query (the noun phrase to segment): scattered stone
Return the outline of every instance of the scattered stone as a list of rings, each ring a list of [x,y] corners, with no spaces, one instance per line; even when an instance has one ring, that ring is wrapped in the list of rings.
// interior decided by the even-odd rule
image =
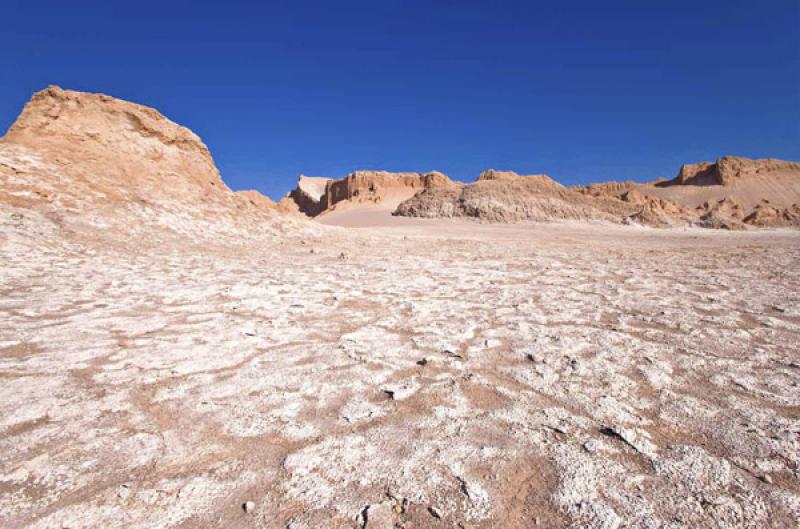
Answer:
[[[658,447],[648,439],[648,434],[641,430],[628,428],[620,426],[606,426],[599,430],[601,434],[620,441],[629,446],[638,452],[644,455],[652,458],[657,456]]]
[[[382,391],[388,395],[393,400],[398,401],[407,399],[414,394],[418,390],[418,386],[413,378],[410,380],[406,380],[403,384],[389,385],[383,387]]]
[[[392,502],[386,501],[381,503],[369,505],[359,514],[360,522],[360,526],[364,529],[394,529],[394,511]]]
[[[128,484],[124,484],[119,487],[117,495],[118,497],[119,498],[124,500],[128,498],[131,494],[130,487]]]
[[[442,515],[440,511],[434,506],[429,506],[428,509],[429,513],[435,518],[440,519],[442,519]]]
[[[391,497],[393,504],[393,508],[396,514],[402,514],[406,512],[409,504],[409,499],[402,497]]]
[[[253,513],[256,507],[255,503],[252,501],[247,501],[241,505],[245,513]]]
[[[449,349],[442,350],[442,354],[446,355],[453,358],[463,359],[462,355],[453,351]]]
[[[764,483],[769,484],[773,484],[773,479],[770,474],[764,474],[761,478]]]

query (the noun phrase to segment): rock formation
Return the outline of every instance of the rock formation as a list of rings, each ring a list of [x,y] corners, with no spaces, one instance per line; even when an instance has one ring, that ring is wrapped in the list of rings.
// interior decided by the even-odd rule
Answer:
[[[275,229],[278,212],[274,203],[256,191],[232,192],[224,183],[205,144],[192,131],[171,121],[154,109],[101,94],[82,93],[51,86],[33,96],[9,131],[0,141],[0,203],[14,207],[33,208],[81,223],[136,231],[154,224],[176,231],[227,230],[235,225],[248,226],[257,231]],[[199,223],[193,224],[187,219],[197,219]]]
[[[290,192],[286,198],[293,201],[299,211],[311,217],[316,216],[326,209],[327,205],[323,199],[326,195],[327,184],[331,179],[323,177],[309,177],[301,175],[295,189]]]
[[[185,200],[192,200],[231,193],[224,184],[205,144],[187,128],[175,124],[153,109],[100,94],[90,94],[50,87],[33,96],[2,141],[23,146],[53,160],[64,172],[73,176],[96,193],[101,200],[146,200],[155,196]]]
[[[376,205],[391,209],[420,190],[447,187],[456,185],[445,175],[436,171],[424,173],[395,173],[383,171],[356,171],[338,180],[319,177],[309,177],[301,176],[295,189],[288,194],[285,200],[291,200],[302,213],[313,217],[329,211],[341,203]]]
[[[601,220],[664,227],[691,224],[708,228],[742,229],[747,226],[799,226],[797,210],[800,199],[800,163],[772,159],[754,160],[737,157],[724,157],[717,161],[683,165],[674,179],[641,184],[633,182],[612,182],[570,187],[562,186],[545,175],[520,176],[510,171],[489,170],[481,173],[475,183],[464,186],[425,190],[400,204],[395,211],[396,215],[423,217],[472,217],[494,222],[539,221],[564,219]]]
[[[510,171],[488,170],[481,174],[475,183],[463,186],[440,189],[426,189],[398,206],[395,214],[406,216],[431,217],[469,217],[494,222],[503,222],[565,220],[581,220],[621,222],[625,220],[638,220],[649,224],[663,226],[672,224],[672,214],[679,215],[684,212],[677,206],[629,192],[622,197],[614,197],[601,193],[592,194],[582,189],[564,187],[545,175],[522,176]]]
[[[760,175],[765,175],[783,172],[800,173],[800,163],[773,159],[762,159],[754,160],[742,157],[725,156],[714,162],[703,162],[683,165],[675,179],[658,184],[662,187],[674,185],[697,185],[701,186],[718,185],[730,185],[741,179],[745,179]]]

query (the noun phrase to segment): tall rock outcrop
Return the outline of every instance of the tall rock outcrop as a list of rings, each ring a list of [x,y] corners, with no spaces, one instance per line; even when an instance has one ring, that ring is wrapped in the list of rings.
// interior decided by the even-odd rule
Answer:
[[[287,198],[294,202],[296,208],[301,212],[308,216],[313,217],[318,215],[327,208],[327,201],[322,199],[326,196],[327,185],[332,179],[321,177],[310,177],[301,175],[295,189],[290,192]]]
[[[278,213],[273,202],[256,191],[234,193],[224,183],[205,144],[190,130],[171,121],[154,109],[101,94],[84,93],[51,86],[33,96],[4,137],[0,138],[0,203],[19,208],[37,208],[61,217],[69,216],[75,222],[135,230],[151,225],[178,231],[200,232],[200,222],[209,230],[234,231],[244,225],[273,230]]]
[[[231,194],[221,177],[205,144],[190,130],[174,123],[154,109],[101,94],[81,93],[52,86],[33,95],[2,141],[25,147],[54,161],[63,172],[73,176],[108,200],[123,199],[136,200],[161,199],[196,200],[215,195]]]

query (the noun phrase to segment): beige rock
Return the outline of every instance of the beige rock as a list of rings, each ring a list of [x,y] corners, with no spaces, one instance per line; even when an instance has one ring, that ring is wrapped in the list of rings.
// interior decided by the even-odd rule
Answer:
[[[426,173],[392,173],[384,171],[356,171],[339,180],[317,177],[309,177],[301,176],[295,189],[286,196],[296,204],[298,210],[309,216],[317,216],[345,203],[349,205],[354,204],[376,205],[393,208],[400,202],[422,189],[445,187],[455,185],[446,175],[435,171]]]

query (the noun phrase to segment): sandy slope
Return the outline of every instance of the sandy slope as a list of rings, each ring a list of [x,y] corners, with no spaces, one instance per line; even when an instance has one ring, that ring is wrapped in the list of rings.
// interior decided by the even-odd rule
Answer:
[[[731,199],[742,205],[746,210],[750,210],[762,201],[767,200],[776,207],[787,208],[795,204],[800,204],[800,176],[796,173],[779,173],[768,175],[753,175],[744,180],[738,181],[728,185],[680,186],[661,187],[651,184],[643,184],[636,189],[643,193],[665,199],[694,208],[702,205],[706,202],[712,203],[727,198]]]
[[[415,188],[406,190],[396,190],[386,193],[378,202],[365,202],[343,201],[337,204],[332,208],[323,212],[315,218],[316,222],[328,225],[351,227],[360,227],[404,224],[392,217],[392,213],[400,203],[412,197],[416,192]],[[407,225],[414,222],[406,222]]]

